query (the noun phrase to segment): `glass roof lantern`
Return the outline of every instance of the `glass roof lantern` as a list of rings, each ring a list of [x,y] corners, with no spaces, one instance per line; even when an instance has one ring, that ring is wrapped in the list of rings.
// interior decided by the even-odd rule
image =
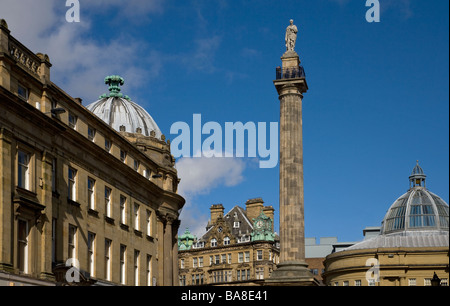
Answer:
[[[402,234],[420,231],[449,231],[449,205],[437,195],[427,190],[425,184],[426,176],[418,161],[410,177],[410,188],[407,193],[398,198],[391,206],[382,222],[382,227],[381,234],[387,234],[398,233]]]

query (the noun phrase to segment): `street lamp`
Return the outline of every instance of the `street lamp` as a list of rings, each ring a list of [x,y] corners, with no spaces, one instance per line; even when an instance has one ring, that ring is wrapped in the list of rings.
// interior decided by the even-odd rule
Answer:
[[[54,119],[57,115],[59,115],[64,113],[67,111],[63,108],[54,108],[49,112],[44,113],[47,114],[51,114]]]
[[[431,280],[431,286],[440,286],[440,282],[441,282],[440,278],[438,277],[436,273],[434,273],[433,278]]]

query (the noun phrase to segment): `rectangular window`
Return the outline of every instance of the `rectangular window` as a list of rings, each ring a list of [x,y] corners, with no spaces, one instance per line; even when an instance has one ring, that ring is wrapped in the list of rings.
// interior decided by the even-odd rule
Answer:
[[[134,160],[134,169],[135,171],[139,171],[140,162],[136,160]]]
[[[18,96],[22,98],[27,101],[28,101],[29,96],[29,92],[28,88],[23,85],[19,83],[18,86]]]
[[[126,162],[127,152],[121,149],[120,152],[120,160],[125,163]]]
[[[414,278],[412,278],[408,280],[408,285],[411,286],[416,286],[416,279]]]
[[[231,282],[233,281],[232,276],[232,271],[231,270],[225,273],[228,273],[226,274],[227,276],[226,281]]]
[[[69,225],[69,230],[68,249],[68,256],[69,260],[71,258],[76,259],[77,257],[77,247],[76,249],[77,243],[77,227],[73,226],[74,225]]]
[[[193,258],[193,268],[197,268],[198,264],[198,258]]]
[[[120,245],[120,284],[126,285],[126,246],[124,245]]]
[[[18,242],[17,246],[18,246],[17,258],[19,271],[24,273],[27,274],[29,273],[28,268],[29,268],[28,251],[28,240],[29,232],[28,221],[23,220],[19,219],[18,222]]]
[[[95,277],[95,239],[96,235],[94,233],[88,232],[88,245],[87,243],[88,249],[88,260],[89,270],[90,276]]]
[[[108,239],[105,239],[105,277],[107,281],[111,281],[111,249],[112,241]]]
[[[151,216],[152,218],[151,211],[149,210],[147,210],[146,224],[147,236],[151,236]]]
[[[179,277],[179,282],[180,286],[186,286],[186,277],[187,276],[183,275]]]
[[[147,168],[145,168],[143,174],[143,176],[147,179],[151,178],[150,177],[150,170]]]
[[[152,257],[151,255],[147,255],[147,265],[146,270],[147,286],[152,286]]]
[[[222,254],[221,257],[221,263],[226,263],[226,254]]]
[[[180,268],[183,269],[185,268],[185,259],[181,259],[180,262]]]
[[[139,215],[139,211],[140,207],[139,204],[135,203],[134,204],[134,208],[133,212],[134,216],[134,228],[139,231],[140,229],[139,223],[140,223]]]
[[[30,166],[29,168],[30,160],[30,155],[22,151],[18,151],[18,187],[30,190]]]
[[[111,189],[107,187],[105,187],[105,212],[107,217],[111,217]]]
[[[68,119],[69,127],[73,129],[76,129],[77,120],[78,118],[74,114],[69,112]]]
[[[126,197],[125,197],[121,195],[120,198],[120,223],[122,224],[126,224]]]
[[[91,178],[88,178],[88,208],[94,210],[95,210],[95,180]]]
[[[112,143],[110,139],[105,138],[105,149],[108,153],[109,152],[111,151]]]
[[[238,255],[238,263],[242,263],[244,260],[244,253],[243,252],[239,252]]]
[[[245,262],[250,262],[250,252],[248,251],[246,252],[245,253]]]
[[[258,261],[262,261],[263,259],[263,250],[257,250],[257,259]]]
[[[228,255],[228,264],[231,264],[232,262],[232,255],[230,252]]]
[[[215,264],[220,264],[220,256],[219,255],[215,255]]]
[[[355,286],[361,286],[361,280],[355,280]]]
[[[69,167],[68,174],[68,196],[69,200],[76,201],[76,180],[77,170],[74,169]]]
[[[96,130],[90,126],[88,126],[88,138],[90,141],[94,141],[96,133]]]
[[[256,279],[261,280],[265,279],[264,278],[264,267],[258,267],[260,268],[256,268]]]
[[[140,252],[139,250],[135,250],[134,253],[134,272],[135,286],[139,286],[139,264]]]

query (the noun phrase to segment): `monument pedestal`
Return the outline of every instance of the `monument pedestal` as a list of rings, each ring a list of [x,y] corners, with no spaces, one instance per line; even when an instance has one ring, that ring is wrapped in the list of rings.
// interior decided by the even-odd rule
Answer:
[[[285,262],[279,264],[276,270],[273,271],[271,277],[265,281],[265,286],[319,286],[319,283],[314,277],[308,268],[308,264],[300,262]]]

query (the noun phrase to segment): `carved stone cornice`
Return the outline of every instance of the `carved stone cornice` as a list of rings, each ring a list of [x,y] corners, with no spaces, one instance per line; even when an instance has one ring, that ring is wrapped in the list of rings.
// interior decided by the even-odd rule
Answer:
[[[10,40],[9,45],[9,52],[13,59],[22,67],[36,76],[39,77],[40,73],[40,61],[39,57],[28,50],[21,48],[19,44],[14,42],[15,41]]]

